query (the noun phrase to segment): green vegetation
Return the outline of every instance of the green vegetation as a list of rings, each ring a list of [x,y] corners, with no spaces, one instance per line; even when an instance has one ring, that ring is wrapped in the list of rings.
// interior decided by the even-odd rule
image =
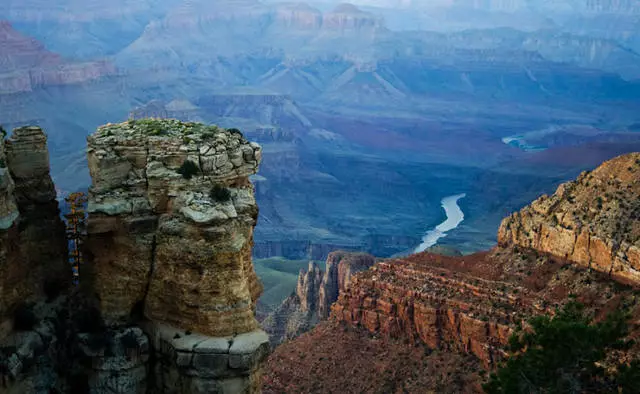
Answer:
[[[177,171],[177,173],[181,174],[186,180],[192,179],[193,176],[198,174],[200,172],[199,168],[194,162],[189,160],[185,160],[181,166]]]
[[[229,189],[223,186],[217,184],[215,185],[214,185],[210,191],[210,198],[215,201],[222,202],[226,202],[230,200],[231,198],[231,193]]]
[[[158,136],[166,133],[167,127],[170,125],[165,120],[159,119],[142,119],[138,120],[130,120],[129,125],[133,126],[137,129],[142,131],[143,133],[151,135]]]
[[[626,314],[617,311],[598,323],[591,323],[591,317],[586,314],[582,305],[572,301],[554,317],[544,316],[536,317],[530,320],[531,329],[520,329],[510,338],[508,359],[484,387],[485,392],[490,393],[596,393],[639,393],[640,362],[635,361],[629,365],[617,365],[617,372],[611,372],[603,367],[600,363],[606,360],[609,353],[614,350],[622,350],[632,345],[630,341],[623,340],[628,332]]]
[[[154,136],[169,136],[181,138],[184,144],[213,139],[224,133],[228,137],[244,139],[242,133],[237,129],[226,130],[215,125],[211,125],[195,122],[185,122],[173,119],[145,118],[143,119],[130,119],[126,122],[119,124],[110,124],[100,127],[100,135],[104,137],[122,134],[140,134]]]
[[[7,132],[4,127],[0,124],[0,133],[4,139],[5,137],[6,139],[7,133]]]
[[[244,137],[242,133],[239,129],[235,128],[229,128],[231,129],[227,129],[227,131],[233,134],[237,134],[238,135],[242,138]]]

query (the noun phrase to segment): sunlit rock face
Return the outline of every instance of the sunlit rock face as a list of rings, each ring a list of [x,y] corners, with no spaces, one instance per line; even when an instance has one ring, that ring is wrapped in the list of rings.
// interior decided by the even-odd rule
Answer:
[[[580,175],[576,181],[566,183],[560,186],[552,196],[543,196],[519,212],[515,213],[503,221],[499,229],[498,240],[501,245],[514,245],[530,248],[572,261],[582,266],[609,274],[616,279],[640,284],[640,207],[640,154],[632,153],[606,162],[592,172],[586,172]]]
[[[125,322],[137,303],[144,303],[145,316],[208,335],[229,335],[257,328],[252,309],[260,288],[250,260],[253,227],[257,216],[257,208],[248,176],[255,173],[261,156],[260,147],[245,140],[240,134],[212,127],[174,121],[152,121],[140,120],[118,125],[105,126],[89,138],[88,160],[93,181],[89,202],[89,249],[91,253],[95,287],[105,319],[112,322]],[[179,169],[188,162],[194,167],[191,174],[180,175]],[[214,195],[213,188],[221,190],[220,195]],[[113,278],[120,278],[120,283],[114,283]]]
[[[141,382],[152,386],[165,393],[258,392],[261,364],[268,351],[268,336],[259,329],[254,314],[256,301],[262,290],[251,261],[254,228],[258,213],[253,187],[247,177],[256,173],[261,157],[261,147],[244,139],[240,131],[171,120],[141,119],[102,127],[88,139],[88,161],[93,182],[89,193],[87,250],[89,255],[88,269],[83,276],[96,297],[102,316],[109,327],[120,327],[145,315],[143,328],[157,356],[156,362],[148,367],[156,372]]]

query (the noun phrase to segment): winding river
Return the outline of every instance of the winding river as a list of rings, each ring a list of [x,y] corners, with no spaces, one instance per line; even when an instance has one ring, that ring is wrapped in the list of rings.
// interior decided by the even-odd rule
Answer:
[[[423,252],[424,251],[432,246],[436,245],[439,239],[445,237],[447,232],[456,228],[460,225],[464,219],[464,214],[458,204],[458,201],[466,196],[466,194],[459,194],[446,197],[441,200],[441,204],[445,211],[447,217],[445,221],[440,224],[434,229],[427,232],[424,236],[420,245],[416,248],[415,253]]]

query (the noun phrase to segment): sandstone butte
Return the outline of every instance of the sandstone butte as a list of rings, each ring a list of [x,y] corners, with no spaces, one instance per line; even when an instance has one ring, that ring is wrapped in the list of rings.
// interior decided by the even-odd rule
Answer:
[[[492,250],[468,256],[451,257],[422,253],[399,259],[383,259],[370,269],[351,276],[351,284],[340,292],[338,299],[331,307],[331,318],[309,332],[279,346],[268,359],[263,381],[265,393],[291,392],[302,393],[328,392],[367,393],[481,392],[481,383],[504,356],[505,346],[515,327],[535,315],[552,312],[572,298],[582,303],[600,319],[610,311],[625,307],[631,311],[631,339],[640,338],[640,313],[638,249],[640,245],[640,153],[633,153],[610,160],[593,171],[581,174],[577,180],[560,186],[552,197],[544,196],[503,221],[498,234],[499,244]],[[614,355],[620,360],[639,353],[640,349],[637,345],[626,353]]]
[[[259,328],[253,312],[262,289],[252,265],[251,251],[258,210],[249,176],[256,173],[261,159],[261,147],[246,140],[239,131],[172,120],[145,119],[103,126],[88,138],[88,161],[93,183],[89,190],[80,287],[69,289],[71,272],[67,262],[67,247],[54,186],[51,179],[44,131],[34,127],[16,129],[0,150],[0,317],[2,332],[0,343],[0,393],[61,392],[122,393],[259,393],[262,362],[269,351],[268,335]]]

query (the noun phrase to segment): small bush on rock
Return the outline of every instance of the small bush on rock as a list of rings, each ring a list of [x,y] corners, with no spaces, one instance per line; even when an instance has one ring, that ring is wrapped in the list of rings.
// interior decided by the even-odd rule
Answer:
[[[243,137],[243,135],[241,131],[239,129],[235,128],[229,128],[231,129],[227,129],[227,131],[233,134],[236,134],[240,136],[241,137]]]
[[[229,189],[220,185],[214,185],[211,190],[210,193],[210,198],[215,201],[222,202],[226,202],[230,200],[231,198],[231,193]]]
[[[637,393],[637,380],[640,376],[640,362],[636,360],[618,365],[612,370],[603,367],[603,362],[611,351],[628,349],[634,342],[624,340],[628,333],[627,314],[618,311],[611,314],[604,321],[593,323],[581,304],[571,301],[553,317],[547,316],[535,317],[529,321],[532,330],[518,330],[509,340],[509,357],[501,366],[496,373],[491,375],[490,380],[483,388],[487,394],[550,393],[570,393],[574,392],[605,393]]]
[[[197,165],[192,161],[188,160],[185,160],[185,161],[177,171],[177,172],[183,176],[183,178],[188,180],[199,173],[199,169]]]

